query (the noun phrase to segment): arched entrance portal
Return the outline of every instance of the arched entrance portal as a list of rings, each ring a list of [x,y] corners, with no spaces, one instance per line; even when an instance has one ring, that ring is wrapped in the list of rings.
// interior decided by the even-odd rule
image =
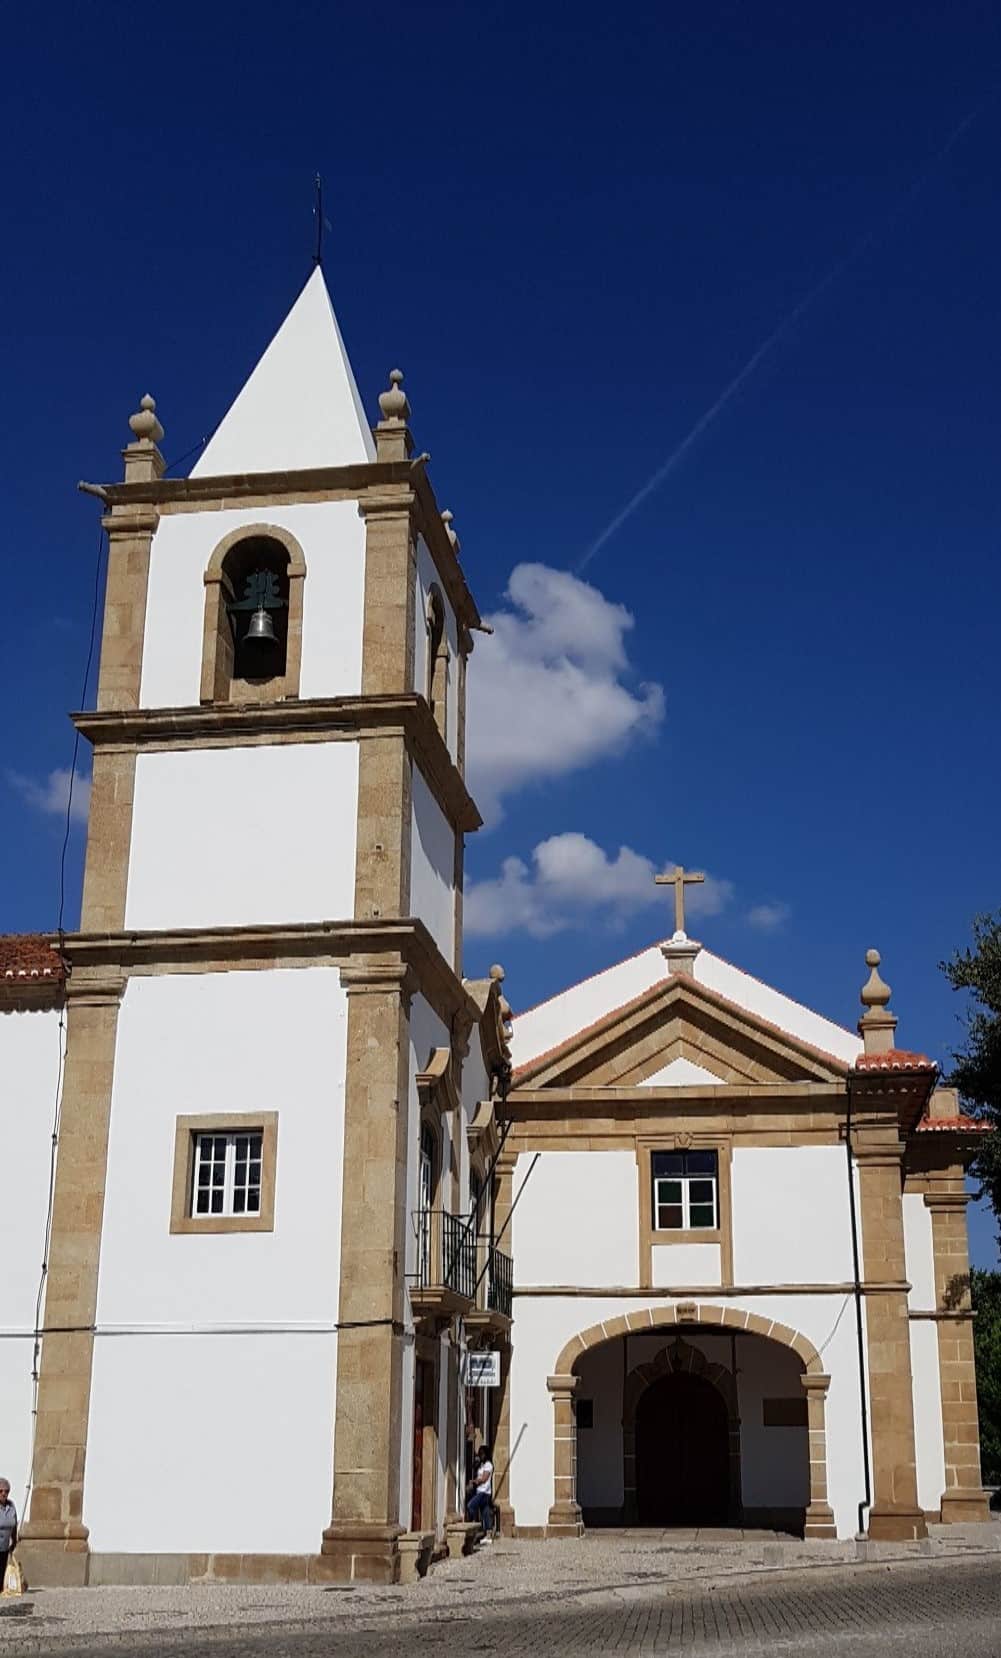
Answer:
[[[717,1389],[703,1376],[681,1371],[666,1374],[647,1388],[640,1399],[635,1422],[636,1499],[639,1524],[650,1526],[686,1526],[725,1525],[730,1512],[730,1426],[726,1403]]]
[[[564,1346],[546,1383],[554,1406],[554,1495],[546,1530],[548,1536],[580,1535],[584,1526],[634,1525],[647,1524],[735,1524],[799,1530],[809,1537],[834,1537],[837,1531],[827,1498],[825,1408],[829,1378],[813,1343],[790,1327],[741,1309],[683,1302],[633,1311],[583,1330]]]

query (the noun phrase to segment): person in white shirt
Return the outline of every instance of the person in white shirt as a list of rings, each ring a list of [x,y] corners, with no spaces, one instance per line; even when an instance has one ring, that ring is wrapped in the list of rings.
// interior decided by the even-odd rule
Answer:
[[[470,1520],[478,1521],[483,1528],[485,1541],[492,1537],[493,1523],[492,1492],[493,1468],[488,1445],[482,1445],[477,1453],[477,1462],[474,1468],[473,1481],[474,1489],[467,1502],[467,1515]]]

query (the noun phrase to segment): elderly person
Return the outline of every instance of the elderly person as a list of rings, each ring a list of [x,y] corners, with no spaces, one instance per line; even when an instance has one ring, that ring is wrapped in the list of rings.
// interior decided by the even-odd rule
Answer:
[[[17,1513],[14,1505],[10,1500],[10,1483],[8,1479],[0,1477],[0,1588],[2,1588],[9,1555],[17,1541]]]

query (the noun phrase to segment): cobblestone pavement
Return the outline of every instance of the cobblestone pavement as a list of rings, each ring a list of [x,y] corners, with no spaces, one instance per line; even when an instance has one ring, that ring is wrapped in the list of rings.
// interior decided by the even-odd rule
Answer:
[[[918,1658],[996,1658],[1000,1653],[1001,1557],[991,1552],[950,1559],[925,1556],[902,1561],[670,1580],[655,1570],[596,1588],[568,1579],[560,1591],[536,1592],[516,1578],[503,1599],[474,1580],[455,1584],[448,1599],[414,1590],[313,1589],[309,1601],[269,1596],[267,1590],[212,1591],[195,1628],[178,1595],[198,1600],[200,1590],[39,1591],[28,1603],[9,1603],[0,1619],[0,1645],[23,1652],[134,1652],[150,1658],[181,1652],[189,1658],[255,1658],[344,1658],[408,1658],[450,1647],[463,1655],[488,1651],[498,1658],[568,1658],[572,1654],[656,1654],[704,1648],[720,1655],[778,1650],[821,1658],[874,1658],[877,1645]],[[116,1595],[116,1622],[86,1631],[66,1615],[72,1596],[104,1597]]]

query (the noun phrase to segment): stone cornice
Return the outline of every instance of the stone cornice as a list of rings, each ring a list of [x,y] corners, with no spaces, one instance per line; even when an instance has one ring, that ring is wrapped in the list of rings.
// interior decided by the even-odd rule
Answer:
[[[288,967],[331,966],[342,968],[353,990],[365,985],[384,988],[418,989],[447,1023],[457,1014],[475,1018],[476,1005],[443,957],[422,920],[403,917],[399,919],[324,921],[288,925],[65,934],[62,947],[70,970],[68,994],[89,995],[130,976],[160,973]]]
[[[845,1102],[844,1084],[815,1082],[763,1083],[741,1082],[732,1084],[676,1087],[656,1087],[643,1084],[530,1088],[516,1086],[508,1097],[508,1113],[515,1121],[566,1117],[569,1106],[577,1113],[579,1132],[586,1132],[586,1107],[593,1106],[596,1117],[614,1116],[624,1112],[636,1115],[662,1113],[665,1106],[691,1106],[722,1107],[750,1102],[756,1110],[786,1113],[795,1102],[812,1111],[827,1106],[843,1119]]]
[[[363,737],[401,730],[442,810],[456,829],[471,833],[483,823],[424,698],[414,693],[396,695],[299,699],[244,704],[226,703],[147,709],[107,709],[74,713],[72,720],[77,729],[93,746],[135,751],[210,746],[236,746],[252,740],[329,741],[340,735]]]
[[[364,512],[366,495],[383,493],[394,488],[400,490],[401,509],[408,511],[411,500],[417,507],[418,526],[434,558],[448,596],[460,621],[468,628],[478,628],[481,618],[437,508],[434,492],[422,463],[407,461],[379,461],[342,466],[264,473],[153,479],[103,486],[103,494],[117,531],[117,520],[122,511],[146,506],[159,511],[198,510],[299,502],[335,497],[358,500]]]

